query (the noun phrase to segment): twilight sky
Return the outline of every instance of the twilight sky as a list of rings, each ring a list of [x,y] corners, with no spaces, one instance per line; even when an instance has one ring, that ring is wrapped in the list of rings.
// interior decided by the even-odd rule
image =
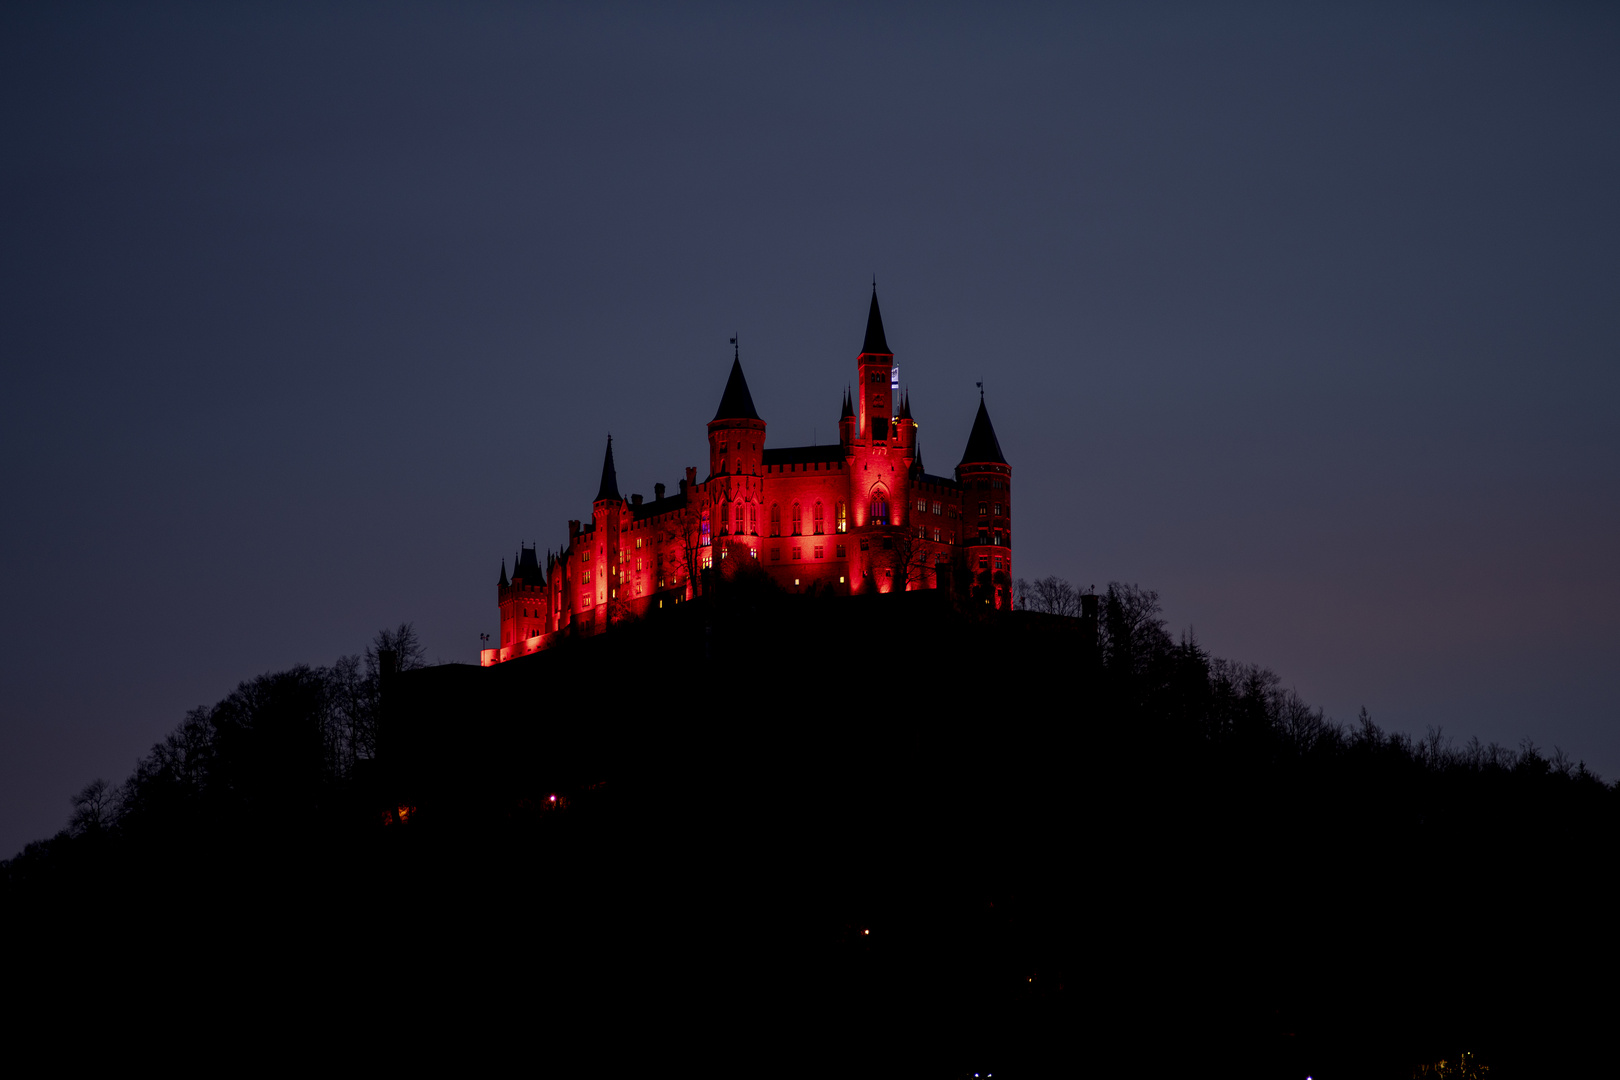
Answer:
[[[1364,705],[1387,727],[1560,747],[1615,780],[1620,770],[1620,14],[1612,5],[1276,5],[804,6],[346,5],[6,5],[0,21],[0,859],[66,823],[69,795],[98,774],[116,780],[186,712],[262,672],[359,651],[381,626],[413,620],[433,657],[468,662],[496,623],[495,579],[520,539],[555,547],[590,506],[609,429],[624,490],[647,493],[705,460],[704,432],[729,368],[733,332],[772,445],[831,440],[862,333],[872,273],[931,471],[948,472],[964,445],[981,381],[1014,476],[1018,574],[1141,583],[1218,655],[1264,663],[1340,721]]]

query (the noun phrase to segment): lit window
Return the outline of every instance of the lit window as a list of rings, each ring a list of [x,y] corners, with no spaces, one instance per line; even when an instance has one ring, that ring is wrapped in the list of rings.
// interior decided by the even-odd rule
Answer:
[[[935,516],[942,514],[942,504],[935,500],[932,504],[932,512]]]
[[[709,511],[705,510],[701,514],[700,537],[700,546],[709,546],[711,541]]]
[[[982,517],[988,513],[988,504],[980,502],[978,512]]]
[[[994,515],[999,516],[1002,514],[1002,503],[995,503],[993,506],[993,511]]]
[[[643,547],[643,542],[642,538],[638,537],[635,542],[635,546],[638,551]]]
[[[871,523],[875,525],[888,525],[888,506],[885,496],[880,493],[873,500],[871,504]]]
[[[932,531],[932,540],[935,542],[940,542],[941,538],[941,530],[936,526]]]
[[[837,503],[836,512],[836,531],[840,534],[847,533],[848,526],[847,517],[847,506],[845,502],[841,501]]]
[[[920,513],[926,513],[928,506],[926,498],[919,498],[916,502],[916,510]]]

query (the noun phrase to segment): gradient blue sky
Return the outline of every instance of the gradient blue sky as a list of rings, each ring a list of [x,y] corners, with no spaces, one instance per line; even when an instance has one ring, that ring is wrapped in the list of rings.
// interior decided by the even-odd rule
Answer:
[[[1620,16],[1612,5],[1161,5],[917,6],[15,5],[0,10],[0,491],[0,858],[64,824],[71,793],[98,774],[115,780],[186,711],[260,672],[359,651],[380,626],[413,620],[433,657],[467,662],[497,622],[493,583],[520,538],[556,547],[589,504],[610,428],[624,489],[647,493],[704,460],[704,426],[723,387],[733,332],[774,445],[833,439],[874,273],[931,469],[956,463],[982,381],[1015,477],[1019,574],[1140,582],[1217,654],[1263,663],[1342,721],[1364,705],[1388,727],[1555,746],[1620,779]]]

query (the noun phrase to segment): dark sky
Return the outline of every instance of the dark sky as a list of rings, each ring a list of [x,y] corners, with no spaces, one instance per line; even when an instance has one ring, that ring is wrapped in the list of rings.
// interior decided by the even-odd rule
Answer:
[[[930,469],[947,472],[962,451],[981,381],[1015,476],[1019,574],[1157,588],[1174,630],[1191,626],[1215,654],[1264,663],[1340,721],[1364,705],[1387,727],[1561,747],[1615,780],[1620,774],[1620,24],[1616,7],[1356,4],[1334,10],[1196,5],[889,7],[436,5],[7,5],[0,14],[0,477],[0,858],[65,824],[70,794],[98,774],[116,780],[186,711],[265,671],[360,651],[381,626],[413,620],[433,658],[468,662],[496,623],[495,579],[521,538],[557,547],[594,492],[609,429],[625,490],[645,492],[705,460],[704,428],[724,384],[733,332],[773,445],[833,440],[874,273]]]

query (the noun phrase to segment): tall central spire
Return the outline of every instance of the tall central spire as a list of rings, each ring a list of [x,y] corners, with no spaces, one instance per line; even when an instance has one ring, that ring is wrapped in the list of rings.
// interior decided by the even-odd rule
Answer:
[[[599,490],[594,501],[623,501],[617,487],[616,472],[612,448],[611,436],[609,434]]]
[[[868,321],[861,354],[878,354],[893,355],[887,344],[874,281]]]

